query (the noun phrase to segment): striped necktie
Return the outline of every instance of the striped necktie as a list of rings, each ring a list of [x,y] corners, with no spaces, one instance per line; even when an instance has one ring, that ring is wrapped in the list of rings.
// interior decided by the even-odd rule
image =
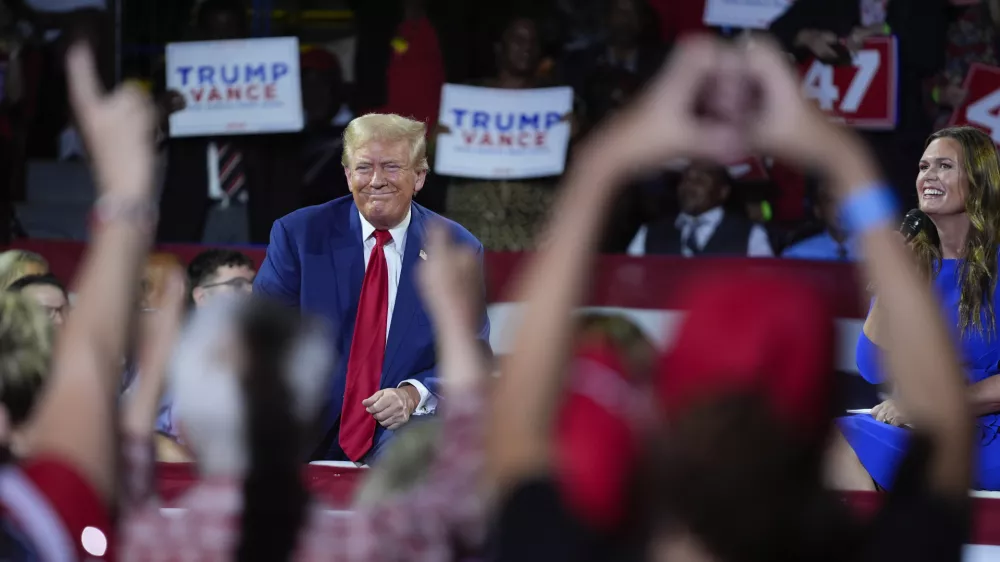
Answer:
[[[243,168],[243,153],[230,142],[220,143],[218,150],[219,174],[220,185],[227,199],[234,198],[245,185],[246,177]]]

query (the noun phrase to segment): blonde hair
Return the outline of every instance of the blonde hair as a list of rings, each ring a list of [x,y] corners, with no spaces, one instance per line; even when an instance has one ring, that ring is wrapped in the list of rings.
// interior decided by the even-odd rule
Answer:
[[[5,291],[16,281],[25,275],[29,265],[39,265],[48,273],[49,267],[48,262],[40,255],[36,253],[24,250],[15,249],[0,253],[0,291]]]
[[[370,470],[362,485],[355,494],[353,507],[357,509],[369,507],[385,502],[412,489],[425,479],[439,449],[440,438],[442,431],[442,421],[437,419],[421,421],[403,429],[378,460],[377,464]]]
[[[406,141],[410,146],[410,165],[415,167],[417,171],[425,171],[429,169],[426,153],[426,127],[424,123],[394,114],[382,114],[372,113],[353,119],[346,128],[343,134],[343,145],[342,164],[349,167],[354,153],[368,143],[375,140],[384,141]]]
[[[12,425],[17,426],[27,419],[49,370],[53,341],[53,327],[43,310],[30,300],[17,293],[0,293],[0,380],[0,402],[8,411]]]

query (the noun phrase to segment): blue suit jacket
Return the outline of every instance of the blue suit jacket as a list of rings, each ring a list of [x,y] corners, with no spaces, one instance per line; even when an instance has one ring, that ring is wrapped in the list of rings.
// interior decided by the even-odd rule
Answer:
[[[360,214],[350,195],[320,205],[300,209],[276,221],[273,225],[265,259],[254,281],[254,292],[329,320],[336,331],[335,346],[337,358],[331,381],[325,429],[328,433],[340,415],[345,389],[347,364],[365,270]],[[419,379],[432,393],[437,389],[435,341],[429,318],[421,303],[416,285],[415,272],[426,239],[425,230],[429,221],[440,221],[450,229],[455,240],[474,248],[482,261],[483,246],[474,236],[461,226],[430,211],[415,203],[411,203],[411,221],[408,228],[399,284],[386,346],[380,388],[393,388],[406,379]],[[485,315],[479,337],[489,344],[489,322]],[[377,426],[374,443],[378,443],[384,427]]]

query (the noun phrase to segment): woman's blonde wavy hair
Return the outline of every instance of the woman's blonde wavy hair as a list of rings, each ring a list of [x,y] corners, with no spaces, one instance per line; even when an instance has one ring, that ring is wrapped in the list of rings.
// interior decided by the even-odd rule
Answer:
[[[50,266],[43,257],[36,253],[24,250],[15,249],[0,253],[0,291],[6,290],[12,283],[25,276],[29,265],[38,265],[47,272]]]
[[[53,327],[44,311],[33,302],[18,293],[0,292],[0,402],[8,411],[12,425],[17,426],[28,418],[49,371],[53,344]]]
[[[1000,246],[1000,158],[993,140],[985,133],[972,127],[963,126],[943,129],[931,135],[926,142],[925,147],[935,140],[945,138],[956,140],[962,147],[962,163],[968,182],[968,193],[965,205],[970,225],[959,276],[961,286],[958,316],[960,332],[964,335],[970,326],[979,333],[995,333],[995,312],[992,298],[997,284],[998,250]],[[923,272],[931,279],[939,271],[943,259],[936,228],[925,228],[911,243]]]

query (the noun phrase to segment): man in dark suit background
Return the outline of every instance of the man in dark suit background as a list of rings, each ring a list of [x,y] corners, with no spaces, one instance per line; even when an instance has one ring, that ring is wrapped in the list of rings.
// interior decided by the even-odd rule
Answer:
[[[160,205],[158,241],[221,244],[267,243],[270,226],[278,218],[300,206],[302,167],[299,155],[301,143],[297,135],[270,135],[174,138],[167,141],[167,163]],[[196,18],[196,40],[221,40],[247,37],[246,8],[242,0],[206,0],[199,8]],[[184,100],[180,92],[165,92],[159,103],[163,115],[183,110]]]
[[[484,247],[465,229],[413,202],[413,196],[423,188],[428,169],[426,154],[426,125],[397,115],[371,114],[354,119],[345,130],[342,163],[352,195],[294,212],[274,223],[266,258],[254,282],[254,293],[329,319],[339,331],[335,344],[339,359],[332,376],[325,428],[326,436],[313,455],[318,458],[366,462],[376,457],[397,428],[404,426],[413,415],[429,414],[435,409],[436,361],[434,334],[415,287],[415,269],[422,260],[435,259],[423,250],[426,226],[432,221],[442,221],[458,242],[475,248],[481,256]],[[488,343],[489,327],[485,306],[480,338]]]
[[[643,226],[630,245],[628,253],[632,255],[671,255],[687,257],[720,256],[773,257],[773,252],[768,235],[764,227],[751,221],[744,213],[734,208],[730,198],[733,192],[733,180],[725,167],[696,161],[686,168],[677,187],[677,196],[680,212]]]

